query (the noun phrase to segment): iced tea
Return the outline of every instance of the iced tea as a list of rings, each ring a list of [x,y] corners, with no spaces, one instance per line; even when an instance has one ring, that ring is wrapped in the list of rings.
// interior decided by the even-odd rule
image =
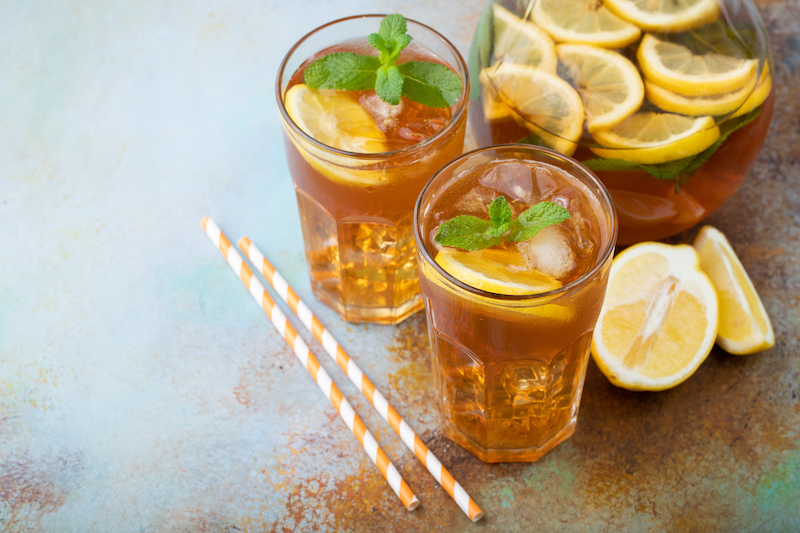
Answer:
[[[456,49],[438,33],[423,25],[408,20],[408,28],[414,39],[400,54],[398,65],[410,61],[425,61],[446,65],[463,79],[463,89],[456,105],[438,108],[425,106],[403,97],[398,106],[382,102],[374,90],[347,91],[307,89],[303,82],[304,71],[316,58],[339,52],[378,55],[367,43],[367,34],[376,31],[381,16],[360,16],[333,22],[304,37],[288,54],[280,69],[276,89],[283,122],[288,165],[295,185],[313,293],[348,321],[396,324],[423,306],[419,290],[412,216],[413,205],[421,188],[436,170],[462,152],[469,86],[464,63]],[[310,132],[297,126],[297,115],[312,115]],[[335,107],[336,115],[327,111]]]
[[[422,191],[415,214],[421,273],[420,282],[425,299],[437,391],[445,421],[446,435],[487,462],[535,461],[574,432],[593,329],[602,305],[616,236],[616,220],[607,191],[587,169],[553,151],[518,144],[483,149],[463,156],[440,171]],[[464,214],[487,220],[491,203],[503,196],[515,217],[542,201],[551,202],[566,208],[571,218],[540,230],[533,238],[520,242],[505,242],[482,250],[468,251],[438,244],[436,236],[443,222]]]

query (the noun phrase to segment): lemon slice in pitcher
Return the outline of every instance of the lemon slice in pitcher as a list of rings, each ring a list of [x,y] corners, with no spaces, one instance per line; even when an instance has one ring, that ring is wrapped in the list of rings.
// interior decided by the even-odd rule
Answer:
[[[656,83],[660,86],[686,96],[701,96],[721,94],[739,90],[754,78],[758,63],[756,59],[747,59],[716,53],[695,54],[687,47],[680,44],[660,40],[648,33],[642,40],[637,53],[638,61],[646,79]]]
[[[720,136],[719,128],[710,116],[693,118],[675,114],[650,112],[638,112],[611,129],[595,131],[593,135],[595,141],[608,148],[589,147],[594,153],[604,158],[626,160],[644,164],[656,164],[696,155],[712,145]]]
[[[495,67],[487,68],[482,76],[490,83],[498,98],[515,111],[514,117],[519,123],[541,139],[547,146],[570,156],[575,150],[583,129],[584,110],[581,98],[571,85],[557,76],[532,66],[503,63]]]
[[[768,65],[765,64],[757,84],[747,99],[737,111],[731,117],[737,117],[743,115],[752,111],[766,100],[770,93],[772,88],[772,83],[771,76]]]
[[[533,11],[533,21],[546,31],[558,42],[563,42],[579,44],[589,44],[607,48],[623,48],[639,39],[641,33],[638,27],[616,16],[603,4],[598,5],[597,0],[575,0],[569,3],[562,0],[539,0],[535,5]]]
[[[641,105],[645,94],[642,80],[635,66],[619,53],[594,46],[579,44],[564,44],[556,46],[559,60],[566,66],[567,74],[577,87],[584,105],[588,132],[615,126],[637,111]]]
[[[613,260],[605,299],[595,330],[591,352],[600,369],[614,385],[633,390],[661,390],[676,386],[690,376],[706,358],[712,349],[718,326],[718,299],[713,285],[706,274],[701,271],[697,252],[689,245],[672,246],[653,242],[644,242],[628,248]]]
[[[621,18],[643,29],[650,31],[679,32],[695,28],[716,20],[719,15],[719,9],[718,0],[604,0],[603,5]]]
[[[500,5],[495,3],[492,7],[493,13],[494,47],[494,57],[508,63],[515,63],[534,66],[550,73],[555,74],[558,60],[556,56],[555,46],[550,36],[534,24],[521,19]]]
[[[300,129],[316,140],[328,146],[345,151],[361,153],[378,153],[386,151],[385,136],[377,127],[371,114],[354,99],[344,95],[336,94],[331,91],[321,91],[310,88],[303,84],[298,84],[289,89],[284,97],[285,106],[290,117]]]
[[[720,322],[717,343],[727,352],[740,355],[756,353],[774,346],[775,341],[774,332],[769,318],[752,282],[725,236],[713,226],[704,226],[693,244],[699,255],[701,267],[710,277],[716,288],[720,303]]]
[[[747,100],[757,80],[753,80],[737,91],[717,95],[701,96],[694,97],[681,95],[650,81],[645,82],[647,99],[663,110],[691,116],[722,115],[730,113],[737,109]]]

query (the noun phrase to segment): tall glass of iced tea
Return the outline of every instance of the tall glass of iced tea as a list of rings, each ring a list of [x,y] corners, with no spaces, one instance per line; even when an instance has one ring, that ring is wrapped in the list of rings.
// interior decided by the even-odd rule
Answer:
[[[420,190],[438,168],[462,153],[469,88],[469,82],[464,61],[454,46],[440,34],[419,22],[407,21],[411,42],[401,51],[397,65],[413,61],[438,63],[451,69],[461,80],[460,94],[453,95],[454,105],[431,108],[403,96],[397,105],[386,104],[373,90],[350,90],[310,89],[304,82],[304,73],[314,61],[329,54],[349,52],[377,57],[379,52],[368,43],[368,35],[377,31],[383,15],[365,15],[336,20],[311,32],[294,45],[281,64],[276,81],[276,95],[283,125],[288,164],[295,185],[313,293],[348,321],[395,324],[421,308],[412,217],[413,206]]]
[[[414,217],[420,265],[420,282],[426,306],[435,377],[447,436],[487,462],[535,461],[574,432],[593,330],[603,301],[617,232],[617,221],[608,191],[591,172],[572,159],[549,149],[517,144],[485,148],[463,155],[440,170],[423,189],[416,206]],[[454,220],[478,232],[459,244],[480,248],[469,251],[442,243],[443,229]],[[552,212],[555,204],[570,214],[568,219],[538,229],[542,220],[527,214]],[[514,241],[515,227],[529,233]]]

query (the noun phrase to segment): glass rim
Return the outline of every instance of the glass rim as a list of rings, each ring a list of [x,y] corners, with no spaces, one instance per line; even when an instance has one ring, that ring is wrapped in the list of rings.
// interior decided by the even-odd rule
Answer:
[[[471,87],[467,64],[454,44],[440,33],[429,26],[412,19],[405,19],[410,23],[430,32],[433,36],[437,38],[452,52],[456,59],[457,66],[462,72],[462,89],[460,98],[456,105],[456,109],[446,126],[421,142],[407,147],[392,151],[369,153],[352,152],[332,147],[318,141],[303,131],[291,118],[286,109],[282,93],[281,87],[287,65],[289,60],[301,45],[314,35],[332,26],[340,23],[358,19],[375,18],[385,18],[387,14],[362,14],[337,19],[318,27],[306,34],[293,45],[281,61],[275,83],[276,96],[280,112],[286,124],[305,141],[326,152],[355,159],[371,160],[397,156],[415,152],[425,148],[444,137],[455,129],[467,109]]]
[[[618,234],[618,223],[615,206],[608,190],[599,178],[589,169],[576,160],[552,149],[534,145],[515,143],[508,143],[479,148],[465,153],[451,161],[437,171],[423,187],[416,201],[413,216],[414,235],[418,252],[447,282],[472,294],[496,301],[507,302],[521,302],[542,300],[546,303],[557,297],[570,292],[596,274],[606,263],[614,251]],[[556,289],[535,294],[509,295],[490,292],[473,287],[459,280],[444,270],[431,256],[420,233],[420,217],[423,198],[435,180],[444,172],[467,158],[486,151],[498,149],[526,151],[545,154],[556,159],[561,159],[582,173],[598,187],[601,197],[607,204],[610,210],[609,239],[605,249],[596,261],[592,268],[571,282]]]

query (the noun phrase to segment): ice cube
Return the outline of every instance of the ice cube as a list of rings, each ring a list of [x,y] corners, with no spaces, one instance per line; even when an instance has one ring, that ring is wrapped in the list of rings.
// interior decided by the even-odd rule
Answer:
[[[541,196],[543,200],[548,199],[558,187],[558,182],[551,171],[544,167],[540,166],[535,168],[536,182]]]
[[[550,226],[543,229],[531,239],[517,243],[518,250],[525,260],[528,267],[546,274],[558,279],[564,277],[576,267],[573,239],[565,229],[559,226]]]
[[[458,200],[455,206],[455,210],[461,214],[471,214],[477,216],[479,215],[484,216],[488,215],[488,206],[496,198],[496,192],[482,188],[473,188]]]
[[[480,177],[479,183],[485,187],[494,189],[507,195],[514,200],[528,202],[533,201],[533,179],[531,173],[531,167],[513,162],[507,162],[498,164],[493,166]]]
[[[397,105],[392,105],[383,101],[374,91],[361,96],[359,100],[360,105],[366,109],[371,114],[375,120],[376,125],[381,131],[386,132],[393,131],[397,129],[399,125],[399,118],[404,108],[404,102],[402,101]]]

